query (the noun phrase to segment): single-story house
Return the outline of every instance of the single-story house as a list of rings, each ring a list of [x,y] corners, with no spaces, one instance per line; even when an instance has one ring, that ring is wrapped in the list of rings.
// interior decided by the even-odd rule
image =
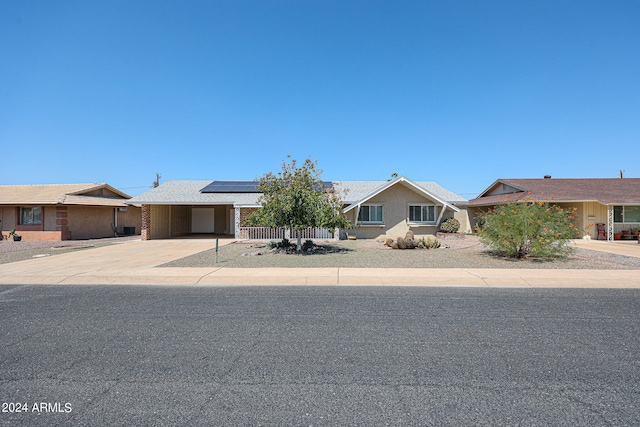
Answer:
[[[132,197],[104,183],[100,184],[7,185],[0,186],[0,228],[5,239],[13,228],[25,240],[54,241],[111,237],[117,234],[123,235],[139,233],[141,229],[141,208],[126,203]]]
[[[178,180],[167,182],[133,198],[128,203],[142,205],[142,239],[168,238],[200,233],[231,235],[238,239],[278,239],[284,237],[284,231],[270,230],[259,227],[248,227],[245,220],[253,211],[260,208],[258,181],[223,181]],[[443,220],[454,216],[461,222],[461,232],[471,231],[466,208],[467,200],[433,182],[414,182],[401,176],[389,181],[378,182],[344,181],[327,183],[342,196],[344,211],[354,225],[353,229],[332,233],[328,230],[316,229],[306,231],[303,238],[338,238],[347,234],[362,238],[375,238],[404,236],[409,229],[417,236],[434,235]]]
[[[640,178],[553,178],[547,176],[539,179],[498,179],[476,198],[469,201],[468,206],[473,220],[479,212],[485,211],[503,202],[523,202],[531,199],[551,202],[562,207],[577,208],[577,225],[593,238],[608,240],[613,240],[616,235],[622,236],[622,231],[640,228]]]

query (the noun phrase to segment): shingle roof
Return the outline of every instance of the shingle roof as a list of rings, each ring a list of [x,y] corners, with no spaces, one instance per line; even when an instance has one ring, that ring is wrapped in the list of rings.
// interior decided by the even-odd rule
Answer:
[[[176,204],[202,204],[219,205],[223,204],[240,205],[259,205],[260,193],[204,193],[200,191],[213,181],[207,180],[175,180],[166,182],[158,187],[132,198],[128,204],[163,204],[167,205]],[[335,187],[342,194],[345,204],[351,204],[365,197],[387,183],[386,181],[341,181],[333,183]],[[464,198],[443,188],[435,182],[417,182],[418,185],[437,197],[450,203],[459,202],[467,202]]]
[[[97,184],[53,184],[31,185],[10,185],[0,186],[0,205],[55,205],[59,204],[70,205],[117,206],[122,207],[126,206],[126,201],[130,196],[106,184]],[[115,194],[109,197],[104,197],[84,195],[101,189],[105,189]]]
[[[389,181],[357,182],[343,182],[335,183],[336,189],[344,191],[344,201],[347,206],[345,212],[368,200],[376,195],[392,186],[400,184],[405,186],[423,194],[430,198],[434,198],[449,205],[455,210],[457,210],[447,198],[451,197],[458,203],[466,203],[466,200],[455,200],[461,197],[456,194],[446,190],[434,182],[430,182],[416,183],[402,176]]]
[[[335,188],[343,194],[343,201],[347,204],[351,204],[357,202],[378,189],[388,183],[387,181],[339,181],[334,183]],[[446,189],[435,182],[413,182],[435,196],[450,203],[456,203],[467,202],[467,200],[461,196]]]
[[[595,201],[605,204],[640,204],[640,178],[552,178],[548,179],[499,179],[494,183],[478,197],[469,201],[469,206],[483,206],[499,204],[505,201],[521,201],[527,198],[532,198],[536,200],[550,200],[571,202],[584,201]],[[508,194],[490,195],[484,195],[499,184],[505,184],[519,188],[523,191]]]
[[[201,193],[200,191],[212,182],[211,180],[174,180],[165,182],[159,186],[132,198],[129,202],[131,204],[152,204],[169,205],[173,204],[214,205],[232,204],[247,205],[257,205],[261,193]]]

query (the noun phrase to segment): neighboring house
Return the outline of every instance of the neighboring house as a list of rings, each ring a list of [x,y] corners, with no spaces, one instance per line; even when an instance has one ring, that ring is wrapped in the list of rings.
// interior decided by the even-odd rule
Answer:
[[[258,181],[169,181],[128,201],[142,207],[142,239],[167,238],[202,233],[232,235],[239,239],[278,239],[284,237],[285,233],[258,227],[246,227],[246,219],[251,213],[260,207]],[[409,229],[417,236],[435,234],[441,221],[452,216],[460,220],[462,232],[471,231],[466,209],[467,200],[432,182],[413,182],[403,176],[387,182],[332,182],[333,186],[343,199],[345,213],[355,226],[350,230],[342,230],[335,236],[348,234],[361,238],[372,238],[404,236]],[[304,238],[331,238],[332,234],[328,230],[315,229],[306,231]]]
[[[472,216],[504,202],[523,202],[529,200],[546,201],[568,208],[577,207],[577,225],[593,238],[613,240],[615,235],[634,228],[640,228],[640,178],[567,178],[553,178],[547,176],[541,179],[499,179],[492,184],[476,198],[469,201],[468,207]],[[600,223],[600,234],[597,230]]]
[[[112,237],[117,234],[132,234],[139,233],[141,228],[141,208],[126,204],[130,196],[106,184],[14,185],[0,187],[0,229],[5,238],[12,229],[16,228],[16,233],[22,236],[22,240],[58,241],[63,240]]]

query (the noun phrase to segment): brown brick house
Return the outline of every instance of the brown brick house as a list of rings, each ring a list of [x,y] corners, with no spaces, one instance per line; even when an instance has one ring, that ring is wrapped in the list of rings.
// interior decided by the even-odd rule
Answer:
[[[110,237],[119,234],[141,233],[141,208],[127,205],[130,196],[104,183],[98,184],[88,184],[9,185],[0,187],[0,229],[4,238],[15,228],[17,234],[21,235],[23,240],[36,240],[53,241]]]

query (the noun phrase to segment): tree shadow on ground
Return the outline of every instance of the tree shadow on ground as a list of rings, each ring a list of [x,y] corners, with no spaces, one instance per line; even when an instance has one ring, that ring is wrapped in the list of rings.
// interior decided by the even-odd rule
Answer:
[[[531,255],[520,258],[508,256],[503,253],[489,250],[479,252],[481,257],[485,257],[506,262],[523,264],[530,263],[538,265],[544,264],[565,263],[570,261],[572,254],[566,255],[559,255],[552,257],[536,257]]]
[[[355,250],[338,245],[324,244],[314,244],[312,245],[305,244],[300,252],[297,252],[295,244],[285,248],[271,248],[267,245],[255,246],[260,250],[248,254],[250,255],[288,255],[307,256],[341,254],[347,254]],[[247,256],[247,253],[242,255]]]

